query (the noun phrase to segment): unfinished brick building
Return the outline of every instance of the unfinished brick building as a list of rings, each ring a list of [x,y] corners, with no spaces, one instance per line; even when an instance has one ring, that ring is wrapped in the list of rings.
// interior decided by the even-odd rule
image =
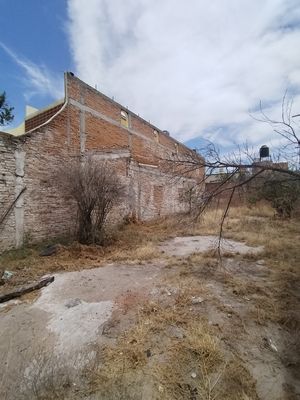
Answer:
[[[193,177],[184,177],[172,181],[168,172],[163,169],[161,162],[164,158],[179,154],[185,154],[192,151],[169,136],[168,132],[162,131],[111,99],[86,84],[70,73],[65,73],[65,99],[43,110],[35,112],[25,119],[25,132],[17,137],[0,131],[0,251],[14,247],[23,246],[24,240],[39,241],[47,238],[73,234],[76,218],[76,210],[59,192],[51,175],[51,171],[69,158],[89,155],[100,160],[107,160],[112,163],[126,184],[128,190],[126,199],[117,213],[120,220],[128,215],[133,215],[142,220],[181,211],[185,208],[178,195],[187,181],[201,176],[202,171],[198,171]]]

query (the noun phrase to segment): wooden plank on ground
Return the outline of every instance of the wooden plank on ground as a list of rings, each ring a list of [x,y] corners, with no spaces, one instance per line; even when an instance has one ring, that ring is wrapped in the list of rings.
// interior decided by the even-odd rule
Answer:
[[[37,282],[21,287],[16,289],[11,292],[1,295],[0,296],[0,303],[2,303],[21,296],[27,293],[29,293],[35,290],[37,290],[45,286],[46,286],[54,281],[54,276],[50,277],[44,278]]]

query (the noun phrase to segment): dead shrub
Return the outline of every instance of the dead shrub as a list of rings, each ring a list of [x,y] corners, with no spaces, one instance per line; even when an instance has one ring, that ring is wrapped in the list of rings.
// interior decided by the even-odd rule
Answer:
[[[103,243],[103,236],[104,228],[107,218],[114,206],[118,205],[125,192],[124,186],[112,165],[105,162],[98,162],[91,157],[84,159],[79,159],[73,160],[63,166],[57,173],[57,181],[61,190],[65,196],[70,197],[75,203],[77,207],[78,219],[78,230],[77,234],[79,242],[84,244],[99,243]]]

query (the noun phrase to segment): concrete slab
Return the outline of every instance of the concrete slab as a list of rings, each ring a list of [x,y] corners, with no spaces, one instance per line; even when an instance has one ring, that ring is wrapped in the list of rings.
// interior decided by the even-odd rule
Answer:
[[[171,239],[164,242],[159,246],[160,250],[170,256],[185,257],[197,252],[203,252],[214,249],[218,244],[218,236],[187,236],[185,237],[176,237]],[[258,253],[263,250],[263,246],[257,247],[252,247],[248,246],[243,243],[227,239],[222,239],[221,247],[221,251],[224,253],[230,252],[233,253],[245,254],[250,253],[254,254]]]
[[[0,308],[0,361],[1,365],[0,382],[0,398],[8,400],[15,399],[22,399],[22,392],[27,393],[29,383],[42,380],[41,376],[37,375],[48,368],[73,367],[78,360],[76,355],[85,354],[85,359],[89,359],[89,347],[97,340],[98,344],[107,340],[102,334],[102,327],[110,318],[117,300],[123,293],[136,291],[145,292],[150,291],[161,272],[162,262],[155,265],[122,265],[110,264],[100,268],[56,274],[54,282],[41,290],[39,298],[35,301],[21,300],[9,302],[8,306]],[[52,358],[57,361],[54,367],[48,360]],[[82,358],[78,366],[82,368]]]

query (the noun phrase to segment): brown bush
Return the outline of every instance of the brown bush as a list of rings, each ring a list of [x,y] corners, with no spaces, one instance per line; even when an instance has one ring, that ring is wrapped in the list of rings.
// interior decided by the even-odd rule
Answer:
[[[84,244],[99,243],[103,241],[104,226],[108,215],[112,210],[121,200],[125,193],[125,188],[116,172],[112,166],[105,162],[98,162],[90,157],[82,160],[78,159],[72,161],[59,170],[57,180],[63,193],[73,199],[77,205],[78,217],[78,225],[77,238],[79,242]]]

